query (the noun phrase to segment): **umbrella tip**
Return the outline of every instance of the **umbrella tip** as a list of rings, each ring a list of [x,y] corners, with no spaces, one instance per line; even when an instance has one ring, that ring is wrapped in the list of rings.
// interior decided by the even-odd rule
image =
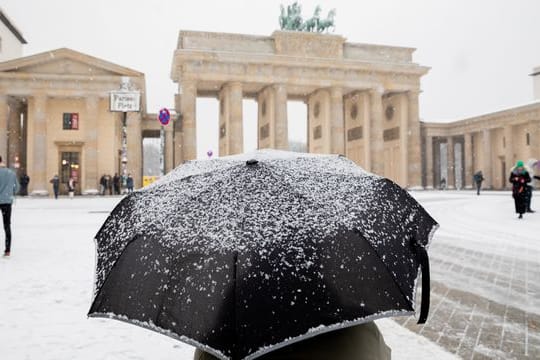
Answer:
[[[252,166],[250,165],[255,165],[259,162],[257,161],[259,160],[251,159],[246,161],[246,165]]]

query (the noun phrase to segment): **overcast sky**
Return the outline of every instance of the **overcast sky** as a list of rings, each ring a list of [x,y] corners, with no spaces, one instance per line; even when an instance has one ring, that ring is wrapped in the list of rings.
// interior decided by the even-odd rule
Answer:
[[[432,69],[421,81],[423,93],[420,98],[420,116],[425,121],[457,120],[533,101],[531,72],[533,67],[540,66],[540,0],[443,0],[301,1],[304,18],[311,16],[316,5],[321,4],[324,16],[332,7],[337,10],[335,34],[343,35],[349,42],[368,43],[412,47],[417,49],[413,56],[414,61]],[[174,94],[178,88],[169,77],[179,29],[253,34],[268,36],[278,28],[279,6],[293,1],[253,0],[206,1],[160,0],[147,1],[119,0],[3,0],[0,5],[28,41],[24,48],[24,56],[63,47],[67,47],[145,73],[147,84],[147,103],[149,112],[156,112],[162,107],[172,107]],[[217,101],[203,100],[198,102],[199,153],[205,154],[207,148],[215,148],[217,141]],[[254,148],[256,109],[254,101],[245,101],[244,111],[246,139],[245,148]],[[289,117],[305,117],[305,105],[293,102],[289,107]],[[304,139],[305,128],[291,123],[291,139]]]

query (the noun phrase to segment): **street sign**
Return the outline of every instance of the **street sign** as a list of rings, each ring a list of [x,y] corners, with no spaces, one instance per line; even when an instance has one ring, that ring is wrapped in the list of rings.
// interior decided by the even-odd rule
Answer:
[[[162,125],[166,125],[169,123],[170,119],[170,113],[168,109],[166,108],[161,108],[158,115],[158,119]]]
[[[140,112],[140,92],[136,91],[110,91],[110,112]]]

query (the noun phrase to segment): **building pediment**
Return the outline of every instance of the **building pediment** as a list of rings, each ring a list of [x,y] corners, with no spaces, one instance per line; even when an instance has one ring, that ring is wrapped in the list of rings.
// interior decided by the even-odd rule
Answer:
[[[0,72],[6,73],[35,74],[73,75],[86,76],[98,76],[102,75],[109,76],[121,76],[140,77],[144,76],[142,73],[119,65],[66,48],[62,48],[56,50],[45,52],[0,63]]]

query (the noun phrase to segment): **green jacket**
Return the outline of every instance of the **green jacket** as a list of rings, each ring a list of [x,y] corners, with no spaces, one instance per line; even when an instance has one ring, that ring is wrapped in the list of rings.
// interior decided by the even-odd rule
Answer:
[[[387,360],[391,359],[391,350],[386,344],[374,321],[368,323],[329,332],[287,346],[269,353],[255,359],[258,360]],[[194,356],[194,360],[217,360],[219,359],[207,353],[197,349]]]
[[[0,204],[12,204],[14,195],[19,191],[19,184],[17,180],[16,174],[11,170],[7,168],[2,164],[0,164]]]

